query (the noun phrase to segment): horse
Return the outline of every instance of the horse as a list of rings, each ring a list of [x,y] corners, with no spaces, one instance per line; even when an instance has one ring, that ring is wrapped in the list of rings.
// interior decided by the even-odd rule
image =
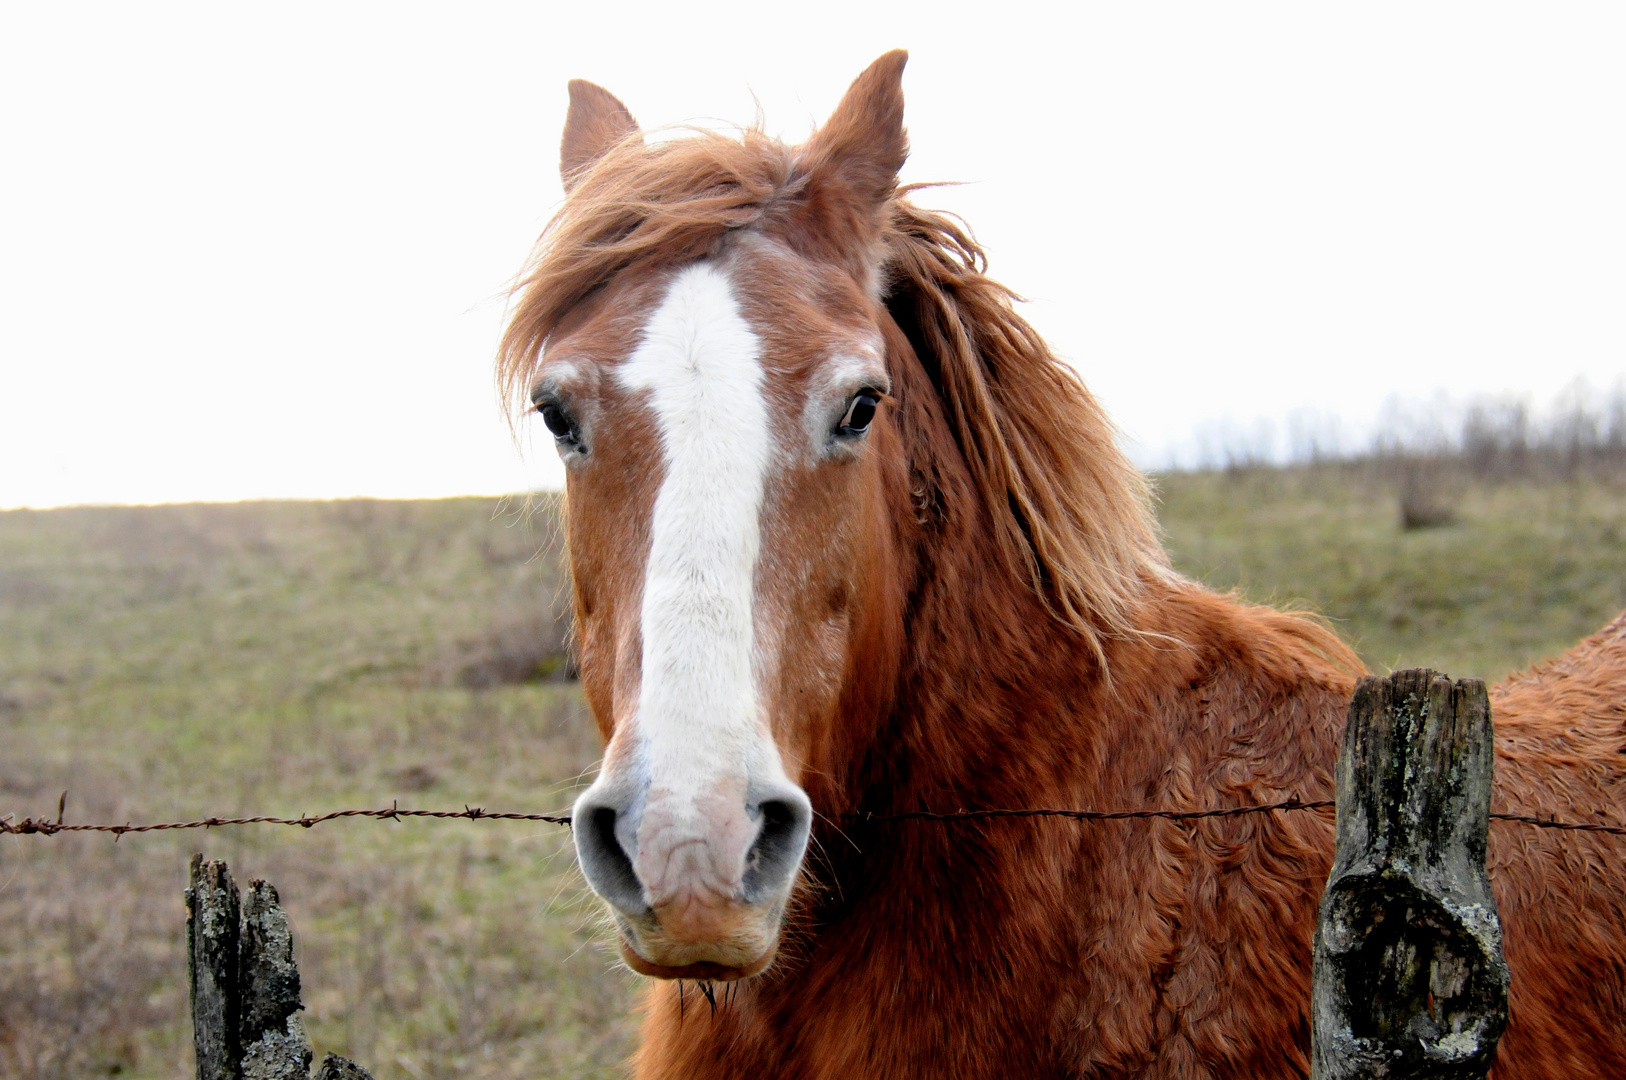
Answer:
[[[579,867],[613,923],[623,961],[650,979],[632,1069],[637,1077],[925,1078],[1306,1077],[1311,934],[1335,839],[1326,813],[1280,812],[1198,820],[874,822],[870,816],[996,808],[1209,809],[1330,798],[1338,737],[1362,662],[1322,621],[1217,594],[1173,571],[1160,543],[1148,481],[1127,461],[1097,400],[1024,319],[959,220],[918,206],[897,177],[906,155],[900,50],[870,65],[807,142],[792,147],[755,129],[646,138],[624,103],[599,86],[573,80],[560,157],[566,196],[518,280],[497,363],[503,391],[546,423],[566,469],[568,546],[582,689],[606,746],[599,773],[573,807]],[[1495,824],[1488,859],[1512,973],[1511,1014],[1493,1075],[1503,1080],[1626,1075],[1626,865],[1619,838]],[[1497,810],[1626,824],[1626,615],[1558,661],[1495,687]]]

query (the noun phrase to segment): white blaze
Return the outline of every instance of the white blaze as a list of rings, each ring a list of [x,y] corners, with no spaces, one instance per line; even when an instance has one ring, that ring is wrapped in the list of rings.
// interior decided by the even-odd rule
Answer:
[[[760,515],[771,450],[759,339],[742,317],[727,276],[712,264],[701,263],[680,271],[645,328],[641,342],[616,375],[629,390],[645,391],[660,430],[666,470],[653,507],[650,549],[642,597],[642,673],[635,728],[639,761],[648,772],[650,812],[662,819],[662,827],[698,838],[706,833],[704,804],[715,805],[720,780],[738,802],[729,799],[742,815],[747,782],[784,778],[776,749],[760,721],[752,669],[754,574],[760,546]],[[663,843],[682,843],[680,836],[669,836]]]

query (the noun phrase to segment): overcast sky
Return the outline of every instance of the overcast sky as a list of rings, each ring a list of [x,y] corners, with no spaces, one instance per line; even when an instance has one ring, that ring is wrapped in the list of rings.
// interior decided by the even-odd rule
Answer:
[[[399,497],[503,492],[560,482],[550,446],[517,453],[501,420],[489,370],[509,280],[559,200],[557,149],[569,77],[589,77],[619,94],[646,127],[702,118],[749,122],[760,100],[770,131],[800,141],[868,61],[893,46],[912,50],[905,82],[913,154],[904,179],[967,181],[923,199],[964,214],[991,251],[995,275],[1033,299],[1027,314],[1083,374],[1149,465],[1188,453],[1201,433],[1306,417],[1359,429],[1394,395],[1511,393],[1542,402],[1579,377],[1608,390],[1626,367],[1626,4],[1493,3],[949,5],[454,5],[6,5],[0,29],[0,506],[364,495]]]

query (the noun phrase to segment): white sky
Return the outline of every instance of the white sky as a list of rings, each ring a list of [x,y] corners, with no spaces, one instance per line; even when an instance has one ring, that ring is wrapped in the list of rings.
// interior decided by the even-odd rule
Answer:
[[[749,121],[760,98],[771,130],[799,141],[870,59],[896,45],[913,52],[905,83],[914,153],[904,179],[970,181],[930,199],[965,215],[992,252],[994,274],[1033,299],[1028,315],[1079,368],[1150,464],[1187,452],[1194,434],[1294,416],[1362,425],[1393,395],[1517,393],[1542,401],[1579,376],[1608,389],[1626,368],[1626,5],[1498,3],[950,5],[455,5],[10,4],[0,10],[0,506],[286,497],[488,494],[559,482],[550,446],[519,457],[500,418],[489,370],[508,281],[561,196],[555,166],[568,77],[590,77],[619,94],[646,127],[704,117]]]

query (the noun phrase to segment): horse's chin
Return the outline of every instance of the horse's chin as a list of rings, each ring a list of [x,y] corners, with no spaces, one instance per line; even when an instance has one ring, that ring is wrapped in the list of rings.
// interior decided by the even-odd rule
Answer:
[[[749,978],[762,972],[772,963],[777,951],[777,945],[772,945],[757,958],[742,964],[728,964],[704,960],[694,961],[678,965],[670,965],[655,963],[638,954],[624,937],[619,942],[623,959],[634,971],[642,975],[669,980],[731,981]]]
[[[753,977],[769,967],[777,954],[784,900],[754,906],[730,900],[718,903],[669,903],[649,909],[641,916],[630,917],[614,909],[621,954],[628,967],[641,975],[670,980],[731,981]]]

